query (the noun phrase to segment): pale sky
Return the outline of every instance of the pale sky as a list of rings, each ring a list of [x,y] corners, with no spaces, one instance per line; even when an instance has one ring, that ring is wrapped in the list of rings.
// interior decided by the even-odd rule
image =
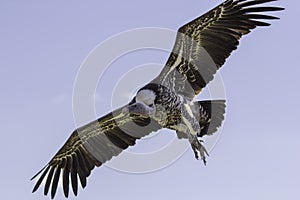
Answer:
[[[299,56],[299,13],[300,1],[282,0],[268,5],[285,6],[285,11],[275,13],[280,19],[267,28],[258,28],[242,39],[239,47],[227,61],[219,73],[222,78],[226,92],[227,108],[225,121],[220,139],[208,159],[206,168],[200,161],[195,160],[193,152],[189,149],[171,165],[155,172],[137,174],[120,172],[105,166],[94,170],[88,180],[88,186],[84,190],[80,189],[77,199],[162,199],[203,199],[216,200],[223,199],[238,200],[269,199],[276,200],[300,198],[300,151],[299,118],[300,114],[299,101],[300,70],[298,62]],[[98,45],[114,35],[136,28],[157,27],[174,30],[219,4],[221,0],[165,0],[139,1],[135,0],[121,1],[74,1],[0,1],[1,44],[0,49],[0,89],[2,93],[0,102],[2,135],[0,148],[2,163],[0,174],[1,198],[17,200],[46,199],[41,188],[36,194],[30,194],[35,182],[28,180],[46,164],[66,140],[75,127],[72,105],[73,86],[80,67],[91,51]],[[152,50],[145,50],[124,55],[114,63],[98,86],[95,106],[99,117],[110,111],[110,101],[107,101],[108,89],[100,84],[114,85],[126,72],[146,63],[155,63],[164,64],[168,55],[166,51]],[[162,142],[174,137],[171,132],[162,132],[157,136],[138,142],[136,148],[127,150],[144,152],[154,146],[164,145]],[[56,199],[63,199],[62,189],[58,188]],[[145,72],[145,83],[153,78]],[[205,92],[196,99],[207,99]],[[72,193],[69,199],[75,199]],[[126,95],[121,97],[126,102]],[[134,90],[127,93],[132,95]]]

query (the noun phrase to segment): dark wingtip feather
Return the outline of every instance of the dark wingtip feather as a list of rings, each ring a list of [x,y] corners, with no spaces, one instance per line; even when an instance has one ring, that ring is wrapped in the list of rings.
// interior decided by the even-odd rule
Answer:
[[[72,187],[74,195],[77,196],[78,190],[78,182],[77,175],[78,167],[78,163],[77,158],[75,154],[73,154],[72,157],[73,161],[72,163],[71,178]]]
[[[257,26],[269,26],[272,24],[265,22],[253,20],[250,21],[252,22]]]
[[[30,179],[31,181],[37,177],[46,167],[49,167],[49,164],[46,165],[37,173]]]
[[[47,177],[46,183],[44,187],[44,195],[47,195],[50,187],[51,182],[53,177],[53,172],[54,174],[55,167],[52,166]]]
[[[258,12],[267,12],[276,11],[280,11],[284,9],[280,7],[251,7],[249,8],[245,8],[241,10],[245,13]]]
[[[278,10],[275,11],[281,11],[286,9],[282,7],[281,7],[274,7]]]
[[[247,1],[245,2],[245,0],[241,1],[238,1],[238,5],[241,7],[247,7],[259,4],[263,4],[265,3],[277,1],[278,0],[257,0]],[[244,3],[242,3],[243,1]]]
[[[73,192],[75,196],[77,196],[78,190],[77,174],[77,173],[73,171],[72,173],[71,171],[71,179]]]
[[[261,19],[272,20],[276,20],[281,18],[278,17],[269,15],[255,14],[245,14],[244,16],[250,19]]]
[[[38,172],[31,180],[35,179],[40,173],[44,170],[43,174],[42,174],[36,183],[32,191],[33,194],[39,187],[48,171],[49,171],[50,167],[49,165],[46,165],[43,169]]]
[[[86,177],[81,173],[79,173],[79,177],[82,188],[85,188],[87,184]]]
[[[58,184],[58,183],[60,176],[61,168],[59,165],[56,169],[52,183],[51,192],[51,198],[53,199],[55,196]]]
[[[63,189],[65,197],[68,198],[69,192],[69,170],[66,166],[63,171]]]

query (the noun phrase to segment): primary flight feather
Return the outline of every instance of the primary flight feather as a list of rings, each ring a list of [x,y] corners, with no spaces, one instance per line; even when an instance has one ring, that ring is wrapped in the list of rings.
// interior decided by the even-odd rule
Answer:
[[[37,190],[45,179],[44,192],[45,196],[51,191],[51,198],[55,197],[59,179],[62,178],[63,190],[65,197],[69,197],[69,187],[72,186],[73,194],[78,195],[78,179],[84,189],[87,179],[93,169],[100,166],[111,158],[120,154],[124,149],[135,144],[136,140],[163,128],[168,128],[176,131],[178,138],[188,139],[197,159],[201,158],[205,164],[207,152],[199,137],[213,134],[221,124],[224,118],[225,108],[225,100],[197,101],[192,101],[212,79],[217,71],[224,63],[227,57],[237,48],[240,38],[258,26],[269,26],[270,24],[261,20],[271,20],[279,18],[265,14],[265,12],[283,10],[283,8],[270,6],[261,6],[261,4],[277,0],[227,0],[210,11],[179,28],[175,44],[165,66],[158,77],[140,89],[130,103],[86,125],[75,130],[67,141],[44,168],[35,175],[32,179],[39,177],[34,187],[33,192]]]

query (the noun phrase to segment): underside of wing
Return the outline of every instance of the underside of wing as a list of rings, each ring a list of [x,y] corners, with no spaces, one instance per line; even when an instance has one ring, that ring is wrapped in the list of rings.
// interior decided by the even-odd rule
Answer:
[[[68,140],[46,166],[31,179],[39,177],[33,189],[33,193],[37,190],[43,181],[45,179],[44,194],[47,195],[51,185],[51,197],[54,198],[57,188],[59,180],[62,177],[64,195],[68,198],[69,192],[69,186],[71,185],[75,195],[77,195],[78,189],[78,177],[83,188],[86,186],[86,179],[94,168],[95,166],[99,167],[114,156],[116,156],[129,146],[134,145],[136,140],[154,131],[161,129],[157,122],[149,118],[143,118],[136,115],[127,115],[122,113],[122,108],[115,111],[88,124],[74,131]]]
[[[244,0],[227,0],[202,16],[181,27],[178,31],[176,41],[171,54],[164,68],[159,76],[154,81],[162,84],[190,98],[200,93],[203,88],[212,80],[215,73],[224,63],[226,59],[230,55],[232,51],[236,49],[239,43],[239,39],[244,35],[248,33],[257,26],[269,26],[270,24],[261,20],[270,20],[279,18],[261,13],[270,11],[276,11],[283,10],[283,8],[261,6],[261,4],[277,0],[254,0],[250,1]]]

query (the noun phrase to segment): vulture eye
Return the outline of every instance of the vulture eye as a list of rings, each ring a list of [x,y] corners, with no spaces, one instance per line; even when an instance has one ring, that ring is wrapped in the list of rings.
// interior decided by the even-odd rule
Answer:
[[[155,104],[151,104],[147,106],[152,107],[155,106],[153,105]]]

